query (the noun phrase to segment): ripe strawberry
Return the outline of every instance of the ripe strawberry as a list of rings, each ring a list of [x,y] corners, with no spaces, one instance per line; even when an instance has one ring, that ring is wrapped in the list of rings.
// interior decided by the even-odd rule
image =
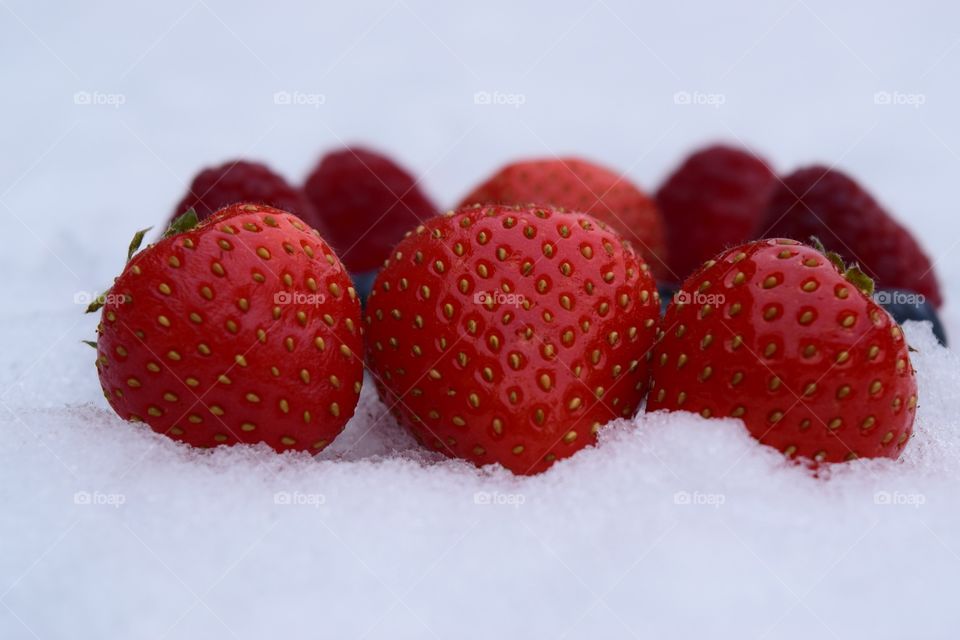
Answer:
[[[656,201],[665,223],[670,267],[677,281],[682,281],[704,262],[725,249],[752,239],[764,217],[769,198],[777,179],[764,160],[744,150],[732,147],[716,145],[700,150],[688,157],[657,191]]]
[[[358,402],[362,374],[359,304],[344,268],[325,242],[295,216],[270,207],[240,203],[222,210],[199,226],[169,235],[132,257],[106,297],[97,342],[99,379],[110,405],[124,419],[147,422],[155,431],[195,446],[208,447],[220,444],[265,442],[276,450],[322,450],[342,429]]]
[[[379,268],[395,244],[401,240],[406,232],[437,214],[438,209],[423,193],[412,176],[392,160],[381,154],[362,148],[354,147],[327,154],[306,180],[305,192],[326,228],[325,236],[351,272],[358,273]]]
[[[224,207],[238,203],[250,203],[267,205],[296,215],[311,226],[323,232],[322,223],[301,190],[292,186],[282,177],[263,164],[238,160],[202,170],[193,180],[188,192],[175,207],[171,221],[193,208],[200,220],[204,220]]]
[[[768,236],[788,237],[803,241],[815,236],[834,247],[847,260],[854,261],[884,289],[906,289],[922,294],[939,308],[942,301],[937,278],[930,260],[911,233],[894,220],[880,204],[855,181],[840,171],[820,166],[814,166],[798,170],[787,177],[773,195],[761,230]]]
[[[653,200],[626,178],[609,169],[579,158],[541,159],[518,162],[505,166],[485,182],[473,190],[462,202],[461,207],[470,204],[519,204],[538,203],[590,214],[636,245],[655,275],[662,277],[669,275],[665,262],[667,253],[661,217]]]
[[[539,472],[595,441],[599,426],[619,416],[631,417],[642,401],[648,377],[647,355],[660,317],[657,290],[644,262],[627,243],[592,217],[533,206],[476,205],[433,219],[403,240],[378,276],[366,308],[368,362],[382,399],[423,445],[480,465],[498,462],[519,475]]]
[[[768,239],[730,249],[704,265],[684,283],[667,312],[653,358],[653,380],[647,411],[663,409],[697,412],[706,417],[739,417],[758,440],[788,454],[831,463],[861,457],[898,457],[911,433],[917,399],[917,388],[907,346],[899,325],[863,291],[870,292],[873,284],[856,269],[841,273],[831,256],[788,239]]]

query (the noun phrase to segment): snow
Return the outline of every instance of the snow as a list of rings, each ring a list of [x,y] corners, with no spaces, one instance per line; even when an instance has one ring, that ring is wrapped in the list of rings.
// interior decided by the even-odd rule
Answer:
[[[728,3],[506,3],[280,3],[268,10],[206,0],[147,4],[100,2],[58,6],[1,0],[0,67],[5,102],[0,137],[0,209],[5,225],[0,291],[0,634],[2,638],[620,638],[953,638],[960,619],[954,596],[960,561],[960,512],[956,508],[960,430],[955,395],[960,379],[958,356],[936,345],[925,325],[908,325],[921,396],[915,434],[900,461],[856,461],[816,477],[754,442],[737,421],[707,421],[685,414],[644,416],[605,427],[600,443],[534,478],[521,478],[424,453],[384,412],[369,381],[348,430],[320,458],[275,454],[261,447],[194,451],[114,417],[101,397],[88,346],[96,322],[75,302],[104,287],[119,270],[132,231],[162,221],[197,168],[242,154],[265,160],[294,179],[304,176],[320,150],[359,139],[395,154],[422,173],[427,191],[448,205],[499,164],[514,157],[576,152],[603,160],[652,188],[693,145],[720,138],[756,146],[784,171],[811,161],[835,162],[858,177],[912,228],[934,257],[949,300],[943,312],[948,335],[959,336],[960,227],[952,218],[960,137],[957,118],[958,8],[923,2],[894,5],[814,2]],[[678,91],[714,105],[674,103]],[[893,104],[876,104],[876,92],[889,92]],[[278,91],[300,104],[275,104]],[[475,104],[477,92],[488,92],[491,104]],[[77,91],[99,104],[76,104]]]

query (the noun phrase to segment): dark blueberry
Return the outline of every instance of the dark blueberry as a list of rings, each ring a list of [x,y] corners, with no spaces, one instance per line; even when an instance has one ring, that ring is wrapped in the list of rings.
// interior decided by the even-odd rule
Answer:
[[[947,346],[947,340],[943,326],[932,304],[924,295],[903,289],[882,289],[874,292],[874,300],[886,309],[897,322],[901,324],[908,320],[925,321],[931,322],[934,335],[942,345]]]
[[[362,306],[365,307],[365,304],[373,285],[374,281],[379,270],[376,269],[358,273],[349,273],[357,293],[360,298]]]
[[[657,284],[658,290],[660,296],[661,310],[661,315],[664,314],[668,306],[679,287],[675,284],[661,282]]]

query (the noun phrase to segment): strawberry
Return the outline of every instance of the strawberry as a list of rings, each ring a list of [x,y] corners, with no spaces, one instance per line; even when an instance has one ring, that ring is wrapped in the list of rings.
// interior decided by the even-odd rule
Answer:
[[[653,357],[651,390],[646,411],[665,409],[695,412],[705,417],[741,418],[754,438],[789,455],[832,463],[862,457],[898,457],[911,433],[917,401],[917,387],[902,329],[869,297],[873,283],[857,269],[840,271],[837,258],[786,238],[756,241],[721,253],[686,280],[668,309]]]
[[[659,318],[659,299],[646,265],[627,242],[590,216],[534,206],[477,205],[430,220],[401,242],[377,278],[366,309],[368,363],[383,401],[424,446],[481,465],[498,462],[517,474],[537,473],[595,441],[599,426],[614,418],[631,416],[641,404],[648,378],[647,353],[653,342]]]
[[[664,262],[667,254],[661,217],[653,200],[626,178],[609,169],[579,158],[539,159],[518,162],[505,166],[464,198],[461,205],[498,203],[519,204],[538,203],[590,214],[636,245],[657,277],[665,276],[669,273]]]
[[[412,175],[385,155],[364,148],[352,147],[325,155],[306,181],[305,191],[323,224],[324,235],[352,273],[360,273],[379,268],[395,244],[403,238],[404,233],[437,214],[438,209],[421,190]]]
[[[656,201],[666,226],[670,269],[676,276],[675,281],[682,281],[704,262],[726,248],[740,244],[754,238],[765,214],[768,201],[777,179],[765,161],[749,152],[735,147],[716,145],[702,149],[691,155],[664,183],[656,193]]]
[[[301,190],[291,185],[282,177],[264,164],[240,160],[235,160],[218,166],[206,168],[196,175],[187,192],[175,208],[171,221],[193,208],[199,219],[204,220],[217,211],[231,204],[242,203],[263,204],[295,214],[314,228],[325,231],[313,208]]]
[[[787,237],[805,241],[814,235],[835,246],[846,260],[854,261],[884,289],[906,289],[923,295],[939,309],[942,299],[937,278],[930,260],[912,234],[902,226],[864,189],[854,180],[840,171],[820,166],[813,166],[796,171],[785,178],[772,197],[761,231],[764,235]]]
[[[240,203],[226,208],[195,228],[190,228],[191,212],[181,218],[159,242],[132,256],[107,296],[91,308],[103,307],[97,342],[97,368],[105,397],[123,419],[146,422],[153,430],[195,446],[264,442],[278,451],[293,450],[320,451],[341,431],[357,405],[362,377],[359,303],[344,268],[326,243],[297,217],[270,207]]]

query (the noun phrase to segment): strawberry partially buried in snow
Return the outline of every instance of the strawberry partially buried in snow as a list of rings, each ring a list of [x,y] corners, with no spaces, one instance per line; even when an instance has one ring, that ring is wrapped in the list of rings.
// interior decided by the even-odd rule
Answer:
[[[520,161],[504,166],[485,182],[475,188],[462,202],[461,206],[476,204],[517,204],[538,203],[590,214],[605,223],[635,245],[658,278],[669,275],[665,260],[667,255],[662,218],[653,199],[626,177],[608,168],[580,158],[557,158]]]
[[[589,215],[558,212],[550,208],[499,205],[469,207],[432,220],[402,241],[377,279],[366,310],[368,360],[383,400],[424,445],[448,455],[464,458],[478,465],[498,462],[518,474],[536,473],[593,442],[599,426],[616,417],[631,417],[642,401],[648,378],[647,355],[655,336],[659,313],[657,289],[642,259],[619,237]]]
[[[362,379],[359,303],[343,267],[326,243],[297,217],[271,207],[240,204],[225,208],[199,226],[185,229],[181,218],[161,241],[134,255],[105,298],[97,343],[97,366],[105,397],[123,419],[147,422],[155,431],[196,446],[265,442],[275,450],[321,451],[342,429],[356,407]]]
[[[857,269],[841,271],[838,258],[792,240],[774,239],[754,242],[724,252],[686,280],[664,316],[662,333],[654,352],[648,412],[661,409],[691,411],[707,417],[740,417],[755,438],[789,455],[835,463],[860,457],[898,457],[910,435],[917,405],[917,387],[906,343],[899,325],[869,297],[873,284]]]

